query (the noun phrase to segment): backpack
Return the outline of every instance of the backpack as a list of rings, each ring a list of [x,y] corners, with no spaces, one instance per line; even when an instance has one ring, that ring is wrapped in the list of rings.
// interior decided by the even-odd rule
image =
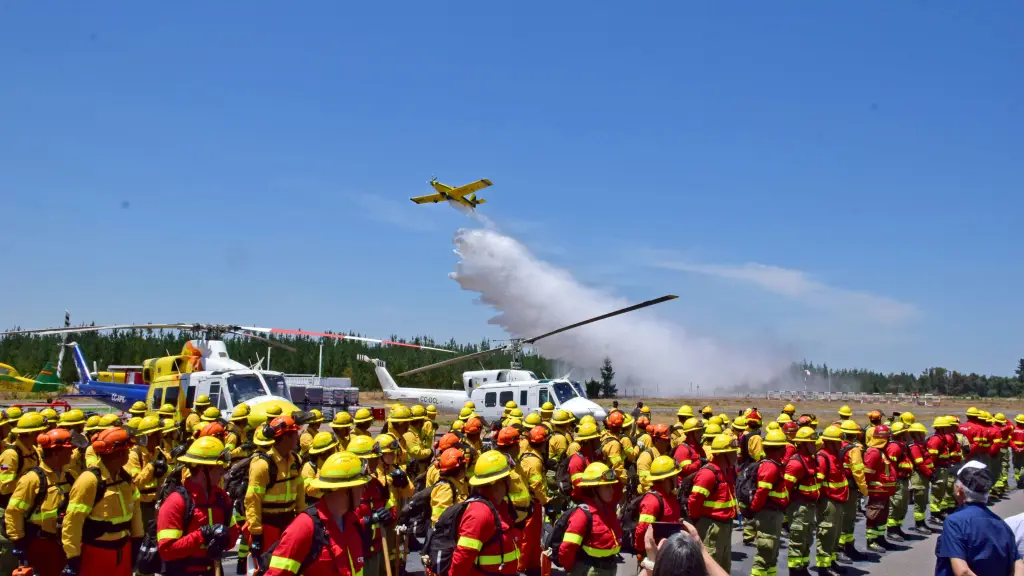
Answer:
[[[740,468],[737,478],[736,487],[736,495],[740,508],[741,512],[745,518],[749,518],[753,517],[754,513],[751,506],[754,495],[758,487],[758,474],[761,463],[770,462],[778,468],[781,476],[781,463],[766,457],[759,462],[752,462],[745,465]]]
[[[636,494],[640,485],[638,472],[635,462],[627,471],[626,494]],[[654,459],[650,447],[646,447],[637,456],[636,460],[638,463],[640,454],[647,453],[652,455],[652,464]]]
[[[442,477],[439,481],[416,492],[402,508],[398,517],[398,524],[412,527],[429,526],[429,522],[431,510],[431,495],[433,488],[442,483],[447,483],[451,489],[454,496],[458,494],[455,486],[451,479]]]
[[[176,565],[174,561],[164,562],[159,554],[156,532],[156,518],[147,527],[136,561],[136,571],[141,574],[170,573],[178,573],[181,567]],[[157,511],[171,493],[178,493],[182,498],[185,505],[185,511],[183,515],[183,529],[187,530],[196,506],[188,491],[182,486],[180,478],[180,470],[184,467],[180,465],[165,478],[160,487],[156,506]],[[231,518],[231,508],[226,502],[220,501],[225,519]]]
[[[468,499],[450,507],[443,512],[432,529],[428,531],[421,555],[424,567],[432,574],[439,575],[446,575],[450,573],[453,555],[459,538],[459,527],[462,517],[472,502],[480,502],[487,505],[494,517],[496,532],[484,545],[497,539],[501,543],[500,554],[504,558],[503,531],[499,514],[491,502],[478,496],[473,496]]]
[[[553,563],[564,568],[560,563],[558,556],[560,546],[564,538],[570,519],[577,509],[582,510],[586,516],[587,520],[587,532],[589,532],[593,524],[593,515],[589,508],[586,504],[580,504],[572,507],[567,511],[558,517],[552,525],[545,525],[541,543],[541,548],[550,558]]]
[[[309,550],[304,558],[295,574],[299,576],[318,558],[323,548],[330,544],[330,538],[325,527],[321,521],[316,506],[311,506],[305,509],[303,513],[309,516],[313,524],[313,539]],[[266,549],[261,556],[260,566],[269,566],[274,552],[281,540],[279,539]]]
[[[49,486],[47,478],[45,473],[41,467],[34,467],[26,471],[35,473],[39,479],[39,484],[38,491],[29,508],[22,513],[27,526],[29,519],[42,505],[47,495]],[[69,502],[69,492],[64,492],[63,497],[57,509],[57,518],[58,534]],[[59,482],[58,485],[63,484],[71,484],[67,482]],[[61,474],[57,473],[59,481],[61,478]]]
[[[630,554],[643,554],[643,543],[635,543],[635,534],[639,520],[639,516],[640,506],[644,498],[649,494],[653,494],[657,499],[659,506],[659,511],[657,515],[659,519],[664,512],[664,501],[661,495],[652,490],[632,499],[624,506],[620,510],[618,517],[619,522],[622,528],[622,535],[621,550]]]
[[[278,469],[273,459],[267,452],[257,451],[231,466],[224,478],[224,486],[236,509],[242,512],[244,505],[244,499],[248,489],[249,475],[249,467],[254,458],[262,459],[268,464],[269,480],[266,490],[270,490],[277,481]]]
[[[571,493],[573,487],[569,465],[571,459],[576,457],[583,458],[585,463],[586,459],[581,453],[577,452],[571,456],[563,457],[558,463],[556,470],[556,479],[558,491],[565,494]]]
[[[617,438],[611,437],[605,437],[602,441],[600,445],[600,450],[602,458],[605,458],[604,448],[609,444],[614,442],[619,443],[620,447],[620,454],[622,453],[621,442]],[[609,462],[609,467],[612,467],[610,463]]]

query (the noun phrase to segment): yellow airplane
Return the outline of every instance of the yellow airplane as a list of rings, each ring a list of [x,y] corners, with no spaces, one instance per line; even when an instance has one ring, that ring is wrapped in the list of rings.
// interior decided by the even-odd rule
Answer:
[[[474,210],[477,205],[485,203],[485,199],[476,197],[476,192],[493,184],[489,179],[482,179],[466,185],[455,187],[440,182],[434,177],[428,182],[437,192],[436,194],[410,198],[416,204],[437,203],[444,200],[458,203]]]

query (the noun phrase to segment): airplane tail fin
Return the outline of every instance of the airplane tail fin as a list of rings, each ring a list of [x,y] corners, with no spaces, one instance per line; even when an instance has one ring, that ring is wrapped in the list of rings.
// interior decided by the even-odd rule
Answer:
[[[471,202],[475,205],[486,203],[486,200],[482,198],[478,199],[474,193],[470,198]]]
[[[74,363],[79,376],[77,383],[80,384],[87,384],[89,381],[89,377],[90,373],[83,354],[81,350],[76,342],[72,342],[66,345],[72,348]]]
[[[373,364],[375,365],[375,373],[383,391],[386,393],[398,390],[399,388],[386,368],[386,363],[381,360],[371,358],[361,354],[356,356],[356,360]]]
[[[36,379],[39,383],[58,384],[61,382],[60,381],[56,374],[56,363],[52,362],[47,362],[38,375]]]

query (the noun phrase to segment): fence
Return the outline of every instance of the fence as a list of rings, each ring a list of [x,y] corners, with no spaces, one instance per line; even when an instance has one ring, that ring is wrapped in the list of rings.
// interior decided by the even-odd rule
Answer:
[[[879,404],[910,404],[924,406],[940,406],[942,398],[938,395],[928,394],[921,395],[908,393],[887,393],[883,394],[875,393],[832,392],[789,390],[767,391],[766,397],[770,400],[811,401],[828,401],[866,403],[874,405]]]

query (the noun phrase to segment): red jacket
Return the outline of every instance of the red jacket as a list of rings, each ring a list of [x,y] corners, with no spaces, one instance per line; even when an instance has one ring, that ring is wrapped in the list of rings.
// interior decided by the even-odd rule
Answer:
[[[820,495],[820,485],[817,479],[817,462],[815,457],[802,455],[798,453],[786,461],[784,474],[787,490],[792,500],[816,502]]]
[[[930,455],[924,443],[913,442],[910,446],[910,451],[913,464],[917,471],[927,478],[932,476],[934,469],[934,465]]]
[[[579,488],[579,484],[582,478],[583,473],[591,461],[581,450],[569,457],[568,471],[570,475],[573,488],[572,487],[571,496],[573,500],[577,501],[584,495],[584,489]]]
[[[673,459],[680,465],[681,470],[677,477],[681,480],[687,476],[697,471],[702,465],[701,458],[704,453],[701,446],[692,446],[685,441],[677,446],[673,454]]]
[[[184,572],[202,572],[214,569],[212,559],[207,557],[207,551],[200,530],[201,526],[211,523],[224,525],[228,532],[228,547],[233,546],[239,535],[239,528],[231,521],[232,515],[231,500],[225,491],[218,487],[213,489],[212,496],[208,501],[206,491],[196,483],[187,479],[183,486],[190,495],[194,504],[193,516],[186,522],[184,516],[186,512],[185,502],[181,495],[176,492],[171,493],[161,505],[157,519],[157,530],[158,550],[161,557],[165,562],[181,561]]]
[[[703,466],[697,473],[694,478],[693,488],[688,500],[688,513],[690,518],[695,520],[704,517],[720,521],[730,521],[736,516],[735,483],[735,469],[725,471],[712,461]]]
[[[459,524],[459,538],[452,557],[451,576],[464,576],[477,575],[481,571],[500,574],[516,574],[519,556],[518,541],[521,537],[521,531],[514,526],[514,519],[510,509],[511,505],[506,501],[495,506],[499,516],[501,527],[501,539],[497,538],[498,529],[492,510],[486,503],[476,500],[469,503]]]
[[[989,446],[987,440],[984,427],[980,424],[970,420],[962,424],[959,428],[960,433],[963,434],[968,441],[970,446],[970,452],[967,458],[975,458],[980,454],[987,454]]]
[[[896,473],[895,468],[883,451],[876,447],[869,447],[864,454],[865,474],[869,491],[869,497],[874,498],[888,497],[895,493],[896,481]]]
[[[1019,424],[1011,431],[1010,444],[1012,450],[1017,453],[1024,452],[1024,425]]]
[[[952,464],[960,462],[963,458],[962,451],[959,440],[957,437],[955,432],[949,432],[944,434],[943,434],[946,444],[948,461]]]
[[[321,500],[315,506],[320,522],[327,532],[329,543],[322,548],[318,556],[303,572],[303,576],[326,576],[330,575],[355,576],[362,573],[364,560],[363,555],[362,531],[355,513],[351,510],[342,517],[343,530],[328,511],[326,502]],[[284,531],[273,552],[267,576],[291,576],[298,573],[302,562],[308,554],[314,538],[314,525],[312,520],[306,513],[300,513],[296,518]]]
[[[356,509],[356,516],[361,520],[367,518],[380,508],[385,507],[390,497],[389,490],[375,477],[371,476],[371,480],[364,488],[360,503]],[[383,550],[382,537],[382,531],[380,525],[373,525],[368,548],[369,555],[373,556],[376,552]],[[396,518],[399,511],[396,504],[391,509]],[[364,526],[364,530],[370,528]]]
[[[592,497],[586,496],[577,501],[590,509],[593,523],[588,527],[587,516],[583,510],[577,509],[572,512],[563,540],[559,548],[559,560],[566,573],[570,573],[575,565],[577,552],[581,550],[590,557],[609,558],[619,554],[622,535],[622,529],[616,515],[617,502],[602,504]]]
[[[820,450],[816,456],[816,462],[818,466],[816,476],[821,486],[822,495],[836,502],[842,503],[847,501],[849,497],[849,485],[847,480],[843,463],[839,458],[837,454],[833,454],[825,450]]]
[[[928,452],[932,459],[933,463],[936,468],[945,468],[950,465],[948,451],[944,437],[938,434],[934,434],[927,439],[926,444]],[[972,454],[975,452],[972,449]]]
[[[897,478],[902,479],[907,479],[912,475],[913,469],[913,464],[910,452],[905,443],[898,441],[890,441],[885,450],[887,456],[891,462],[895,464],[896,470]]]
[[[639,519],[634,536],[634,542],[637,550],[644,551],[644,535],[649,525],[654,522],[678,522],[681,516],[680,504],[674,494],[666,494],[656,486],[641,499],[639,510]],[[650,493],[655,491],[661,498],[661,502],[654,494]]]
[[[783,463],[788,461],[792,456],[796,455],[797,449],[795,445],[791,444],[787,444],[785,448],[785,452],[782,461]]]
[[[755,514],[759,512],[770,502],[773,509],[784,511],[789,505],[789,496],[784,475],[785,467],[781,464],[765,457],[758,463],[757,476],[757,488],[752,498],[750,509]]]

